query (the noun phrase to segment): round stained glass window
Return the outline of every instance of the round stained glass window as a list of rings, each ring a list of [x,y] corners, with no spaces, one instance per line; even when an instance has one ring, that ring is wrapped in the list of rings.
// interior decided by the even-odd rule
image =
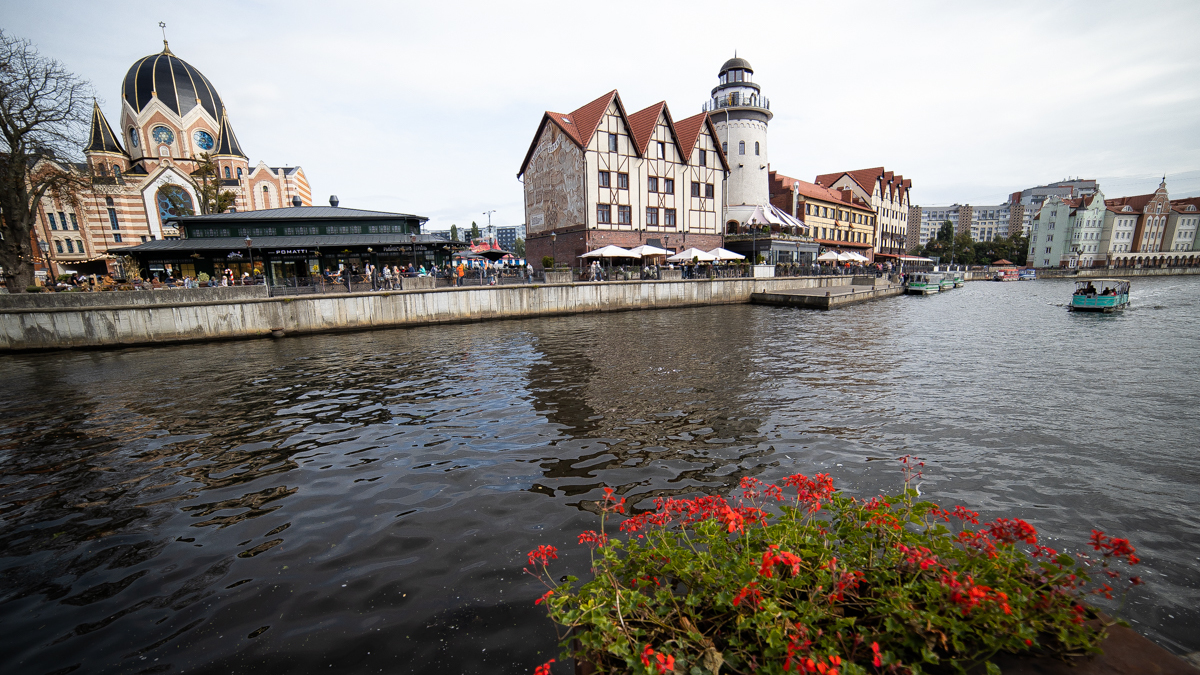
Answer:
[[[197,146],[201,149],[206,151],[211,150],[214,146],[214,139],[209,133],[203,130],[198,130],[193,133],[193,138]]]
[[[174,142],[174,135],[170,128],[163,126],[157,126],[152,131],[152,136],[155,142],[168,145]]]

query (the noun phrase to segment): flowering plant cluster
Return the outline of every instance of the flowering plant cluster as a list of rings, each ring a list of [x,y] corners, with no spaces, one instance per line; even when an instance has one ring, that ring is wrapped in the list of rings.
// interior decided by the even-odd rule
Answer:
[[[840,494],[827,474],[789,476],[776,486],[745,477],[736,503],[718,496],[655,500],[655,510],[627,516],[611,539],[605,529],[608,520],[625,512],[625,504],[606,487],[599,531],[583,532],[578,542],[591,548],[592,580],[577,586],[574,576],[556,584],[549,568],[558,550],[545,544],[529,554],[528,571],[548,587],[538,602],[556,623],[568,630],[562,643],[567,655],[591,664],[600,672],[667,673],[818,673],[822,675],[964,671],[986,663],[988,672],[999,672],[989,660],[1003,653],[1063,657],[1097,652],[1104,633],[1086,599],[1091,593],[1111,598],[1126,566],[1139,562],[1129,541],[1093,531],[1090,554],[1069,555],[1039,544],[1037,531],[1023,520],[1003,518],[980,524],[978,514],[960,506],[947,509],[923,500],[909,486],[920,465],[905,457],[905,486],[899,494],[862,500]],[[1126,577],[1125,588],[1140,583],[1138,577]],[[550,673],[549,662],[538,673]]]

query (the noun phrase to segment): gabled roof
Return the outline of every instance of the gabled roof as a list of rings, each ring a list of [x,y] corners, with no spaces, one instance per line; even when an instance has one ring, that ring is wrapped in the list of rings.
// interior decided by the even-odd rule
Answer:
[[[1156,194],[1152,193],[1151,194],[1121,197],[1105,200],[1106,207],[1116,212],[1131,213],[1141,213],[1148,202],[1154,198]],[[1124,211],[1125,206],[1131,207],[1131,211]]]
[[[842,191],[793,178],[771,171],[769,175],[769,180],[780,185],[781,189],[790,190],[794,188],[801,195],[809,199],[814,199],[853,207],[873,212],[872,207],[860,198],[852,197],[851,201],[847,202]]]
[[[865,193],[872,195],[875,185],[882,182],[881,190],[886,190],[889,182],[895,190],[900,193],[906,192],[912,187],[912,181],[892,171],[887,171],[883,166],[871,168],[818,175],[815,182],[826,187],[831,186],[843,177],[847,176],[861,187]]]
[[[710,135],[715,139],[717,134],[707,113],[702,113],[677,123],[673,121],[665,102],[656,103],[631,115],[627,114],[617,90],[613,90],[570,113],[545,112],[528,149],[517,176],[524,174],[540,139],[547,123],[554,123],[581,149],[586,150],[609,106],[615,103],[619,115],[623,119],[632,139],[635,152],[638,156],[644,156],[660,113],[665,117],[682,157],[689,158],[696,144],[701,130],[707,125]],[[728,161],[718,146],[716,152],[725,171],[729,170]]]
[[[217,145],[213,154],[217,156],[233,156],[246,158],[239,144],[230,124],[229,117],[224,108],[222,108],[222,117]]]
[[[570,113],[560,113],[552,111],[546,111],[537,129],[518,173],[518,177],[524,173],[547,123],[552,122],[557,126],[581,148],[586,150],[587,145],[595,134],[604,115],[610,104],[615,101],[620,114],[629,129],[630,125],[629,120],[621,103],[618,92],[614,89]]]
[[[665,101],[661,101],[629,115],[630,132],[638,149],[639,154],[645,154],[648,144],[658,120],[666,106]]]
[[[128,156],[115,135],[98,105],[94,101],[89,143],[84,152],[108,152]]]
[[[1200,197],[1190,197],[1186,198],[1170,200],[1171,207],[1176,211],[1182,213],[1196,213],[1197,210],[1200,210]]]
[[[727,158],[721,149],[719,143],[714,142],[718,138],[715,128],[712,123],[710,113],[703,112],[680,121],[674,125],[681,148],[682,156],[689,162],[693,151],[697,144],[701,131],[706,128],[713,139],[717,154],[725,171],[729,171],[729,166]]]

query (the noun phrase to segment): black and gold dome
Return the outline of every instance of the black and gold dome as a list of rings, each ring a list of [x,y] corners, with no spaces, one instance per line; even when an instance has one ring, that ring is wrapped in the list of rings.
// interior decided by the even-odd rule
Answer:
[[[139,114],[150,102],[152,98],[157,98],[168,108],[182,117],[199,104],[219,125],[222,120],[223,104],[215,89],[203,74],[186,62],[172,54],[164,42],[163,52],[145,57],[134,63],[125,76],[122,92],[125,101]]]

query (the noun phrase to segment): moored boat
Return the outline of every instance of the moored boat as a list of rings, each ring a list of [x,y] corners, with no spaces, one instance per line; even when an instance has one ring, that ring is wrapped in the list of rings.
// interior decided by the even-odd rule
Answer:
[[[1031,268],[1027,268],[1021,270],[1018,277],[1020,281],[1031,280],[1035,280],[1037,278],[1035,269]]]
[[[959,288],[965,286],[965,272],[959,271],[953,272],[953,283],[955,288]]]
[[[1081,311],[1110,313],[1124,308],[1129,305],[1129,281],[1118,279],[1090,279],[1076,282],[1069,309],[1071,311]]]
[[[905,292],[909,294],[916,294],[921,295],[934,294],[939,292],[942,278],[942,274],[929,272],[915,272],[908,275],[905,284]]]
[[[954,272],[944,273],[940,281],[940,291],[947,291],[953,289],[956,285],[953,276]]]
[[[1019,278],[1019,274],[1016,267],[1000,267],[995,273],[992,280],[999,281],[1017,281]]]

